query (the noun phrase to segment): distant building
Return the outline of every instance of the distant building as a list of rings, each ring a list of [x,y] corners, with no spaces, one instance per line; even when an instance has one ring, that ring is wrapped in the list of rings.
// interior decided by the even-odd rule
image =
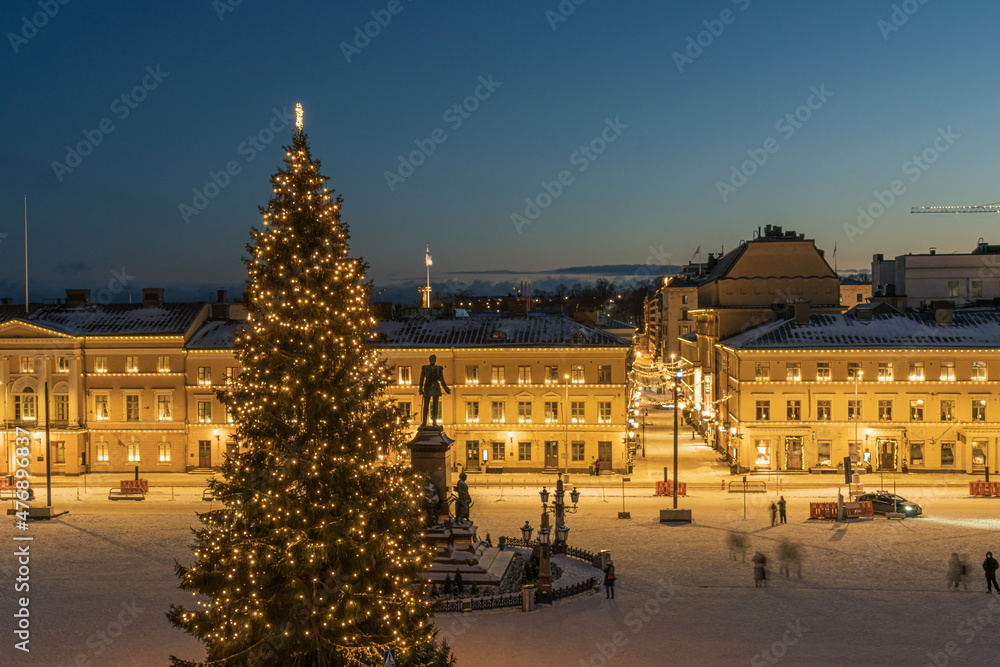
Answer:
[[[868,302],[872,295],[872,286],[871,282],[865,283],[854,279],[841,277],[840,282],[840,304],[848,309]]]
[[[886,261],[883,254],[873,254],[872,265],[873,297],[894,297],[901,300],[898,305],[908,308],[930,307],[932,301],[949,300],[956,306],[989,302],[1000,297],[1000,245],[991,245],[981,240],[970,253],[939,254],[933,248],[926,254],[905,254]]]

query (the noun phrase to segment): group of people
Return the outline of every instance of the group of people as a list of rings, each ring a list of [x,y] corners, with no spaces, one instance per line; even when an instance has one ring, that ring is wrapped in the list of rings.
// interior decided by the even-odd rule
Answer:
[[[589,471],[591,476],[599,476],[600,472],[600,467],[601,463],[600,460],[596,460],[592,455],[589,462]]]
[[[968,574],[968,568],[956,553],[952,553],[948,563],[947,578],[947,585],[949,590],[958,590],[960,586],[967,590],[969,585],[963,582],[963,577]],[[987,552],[986,557],[982,565],[987,583],[987,593],[994,591],[1000,592],[996,577],[997,571],[1000,567],[1000,563],[993,556],[992,552]]]
[[[782,495],[777,502],[772,502],[769,507],[771,514],[771,527],[775,526],[776,522],[780,514],[780,523],[787,523],[786,508],[786,502]]]

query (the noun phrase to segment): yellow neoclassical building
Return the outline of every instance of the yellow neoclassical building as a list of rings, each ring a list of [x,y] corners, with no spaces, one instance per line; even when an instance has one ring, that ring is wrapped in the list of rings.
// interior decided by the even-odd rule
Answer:
[[[1000,313],[995,309],[952,310],[947,306],[931,312],[902,314],[884,305],[862,306],[844,314],[813,314],[806,320],[792,318],[766,324],[718,342],[716,349],[723,394],[715,420],[723,445],[737,465],[748,471],[821,471],[834,469],[848,456],[875,471],[955,471],[981,474],[987,465],[996,471],[1000,430]]]

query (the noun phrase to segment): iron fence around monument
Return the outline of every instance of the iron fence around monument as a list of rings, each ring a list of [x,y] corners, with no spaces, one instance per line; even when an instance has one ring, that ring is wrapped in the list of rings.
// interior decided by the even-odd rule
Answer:
[[[557,589],[554,589],[553,594],[554,599],[558,600],[564,598],[584,593],[595,589],[597,585],[597,579],[592,577],[584,581],[579,582],[570,586]]]

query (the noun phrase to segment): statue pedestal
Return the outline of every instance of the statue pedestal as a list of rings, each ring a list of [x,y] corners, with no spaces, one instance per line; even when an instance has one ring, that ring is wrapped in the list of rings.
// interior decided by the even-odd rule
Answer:
[[[447,461],[450,447],[455,441],[443,434],[443,428],[436,426],[420,426],[414,438],[405,445],[411,450],[411,469],[415,472],[428,476],[436,488],[439,500],[437,515],[440,523],[447,521],[449,516],[449,511],[447,498],[450,491]]]

